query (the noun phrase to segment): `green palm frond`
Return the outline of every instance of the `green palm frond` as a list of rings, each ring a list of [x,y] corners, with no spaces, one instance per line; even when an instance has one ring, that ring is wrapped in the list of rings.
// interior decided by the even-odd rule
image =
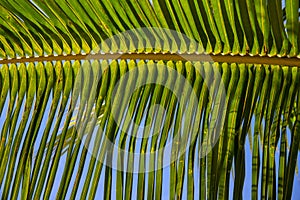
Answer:
[[[34,1],[1,0],[0,8],[0,199],[36,199],[63,198],[82,199],[100,197],[106,199],[166,199],[243,199],[246,173],[252,173],[251,199],[291,199],[300,139],[300,43],[299,0],[276,1],[258,0],[181,0],[103,0],[69,1],[62,0]],[[251,147],[251,172],[246,171],[247,136]]]
[[[299,56],[298,44],[299,26],[298,14],[299,2],[294,0],[288,0],[284,2],[285,7],[282,11],[282,2],[278,1],[271,5],[265,0],[245,1],[193,1],[136,1],[77,1],[73,2],[65,1],[25,1],[19,2],[7,0],[0,3],[1,14],[1,43],[0,50],[2,58],[21,58],[41,56],[99,53],[93,51],[103,42],[108,38],[127,30],[131,30],[141,27],[156,27],[176,30],[195,40],[203,49],[185,45],[183,40],[171,41],[175,37],[166,33],[153,31],[149,33],[141,32],[142,36],[138,39],[144,41],[134,41],[135,37],[130,41],[115,41],[110,44],[103,44],[102,52],[126,52],[134,49],[138,52],[160,52],[164,51],[186,53],[199,53],[218,54],[274,56],[283,57],[287,56],[292,57]],[[152,50],[144,47],[146,43],[154,43]],[[148,38],[146,34],[152,35],[152,41]]]

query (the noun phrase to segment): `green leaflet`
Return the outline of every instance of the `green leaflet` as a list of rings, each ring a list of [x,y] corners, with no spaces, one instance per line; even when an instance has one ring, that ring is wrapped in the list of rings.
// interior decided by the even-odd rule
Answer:
[[[33,57],[38,56],[44,59],[52,55],[65,55],[78,54],[78,55],[101,52],[110,53],[126,52],[130,51],[142,53],[173,53],[177,52],[184,53],[228,54],[239,55],[260,55],[266,57],[284,56],[296,57],[299,53],[299,29],[298,14],[299,2],[292,0],[285,0],[284,4],[277,2],[271,3],[264,0],[239,0],[235,2],[227,1],[189,1],[185,0],[180,2],[174,1],[152,1],[146,0],[138,1],[134,0],[130,1],[119,0],[111,2],[107,1],[96,2],[90,1],[49,1],[45,2],[35,1],[27,1],[21,4],[14,0],[5,0],[0,3],[1,16],[0,39],[0,55],[2,59]],[[197,43],[189,43],[182,37],[175,36],[164,31],[150,29],[154,27],[171,29],[184,34]],[[142,28],[148,29],[139,33],[139,41],[132,35],[127,38],[123,36],[111,39],[115,35],[129,30],[135,32],[135,29]],[[285,14],[283,14],[282,5],[285,5]],[[108,37],[111,41],[107,42]]]
[[[1,128],[2,139],[1,150],[3,157],[0,167],[1,179],[4,189],[3,197],[18,197],[20,191],[21,196],[40,197],[50,198],[54,191],[53,186],[59,165],[63,162],[62,155],[66,155],[66,159],[56,198],[78,198],[95,197],[99,188],[104,184],[106,200],[114,196],[128,199],[132,198],[132,190],[136,189],[138,197],[163,198],[165,187],[162,183],[166,177],[170,179],[169,184],[170,198],[182,198],[186,190],[188,199],[194,199],[197,191],[201,198],[228,198],[229,190],[229,174],[233,173],[235,178],[234,195],[239,199],[243,193],[245,170],[244,146],[246,137],[253,138],[252,174],[252,198],[265,195],[278,198],[290,195],[291,180],[294,176],[295,166],[290,160],[294,159],[298,148],[296,134],[291,146],[292,153],[287,154],[287,128],[293,127],[292,132],[297,131],[297,114],[295,121],[290,119],[297,111],[299,72],[297,66],[293,68],[269,65],[248,65],[221,63],[182,62],[142,60],[138,62],[131,60],[110,61],[96,60],[79,62],[35,63],[12,65],[4,65],[1,69],[1,94],[12,96],[8,101],[2,96],[2,105],[9,105],[0,113],[5,119]],[[132,153],[140,151],[141,157],[124,157],[121,151],[116,154],[109,153],[109,141],[101,140],[104,136],[101,129],[110,141],[115,141],[118,147]],[[190,84],[198,99],[196,104],[192,101],[191,94],[179,77],[172,77],[173,70],[182,75],[186,82]],[[127,172],[118,171],[113,177],[112,160],[104,161],[111,156],[116,156],[117,166]],[[275,168],[274,157],[277,145],[280,140],[279,169]],[[175,159],[171,164],[169,174],[164,169],[165,156],[170,156],[170,160]],[[153,153],[164,148],[171,140],[171,154],[162,151]],[[158,82],[171,86],[167,88],[162,85],[149,84],[139,85],[145,81]],[[164,114],[150,107],[158,104],[166,110]],[[142,132],[132,124],[149,126]],[[133,169],[142,171],[134,181]],[[253,133],[250,129],[252,118],[255,124]],[[147,136],[140,140],[134,137],[141,134]],[[88,160],[89,152],[97,155]],[[182,99],[179,103],[176,94],[181,94]],[[18,118],[25,106],[20,123]],[[278,188],[278,196],[274,191],[275,184]],[[46,116],[45,126],[41,126],[44,117]],[[145,154],[152,151],[147,161]],[[217,141],[211,140],[214,136],[219,136]],[[199,181],[200,189],[196,188],[196,181]],[[100,184],[101,174],[105,181]],[[50,110],[45,109],[50,102]],[[212,134],[220,131],[220,136]],[[157,168],[157,171],[144,171]],[[92,139],[95,132],[97,140]],[[231,163],[235,165],[231,172]],[[109,163],[103,164],[98,159]],[[258,177],[259,171],[264,176]],[[14,177],[6,178],[11,173]],[[262,193],[257,193],[260,186]],[[123,79],[127,73],[131,75]],[[11,182],[17,183],[12,187]],[[222,90],[221,83],[226,90]],[[48,172],[48,165],[52,166]],[[77,108],[76,102],[80,103]]]

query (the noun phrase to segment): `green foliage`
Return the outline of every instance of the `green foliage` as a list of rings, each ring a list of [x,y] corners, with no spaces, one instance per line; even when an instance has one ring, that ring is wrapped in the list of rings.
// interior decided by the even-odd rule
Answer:
[[[136,190],[137,199],[162,199],[164,193],[162,183],[169,178],[169,199],[182,199],[185,192],[188,199],[198,198],[203,199],[228,199],[232,189],[234,199],[242,199],[246,172],[245,143],[249,137],[252,155],[252,199],[291,199],[300,138],[300,71],[298,61],[300,55],[299,0],[285,0],[283,10],[281,1],[271,2],[264,0],[181,0],[142,0],[32,1],[2,0],[0,4],[0,121],[0,194],[2,199],[49,199],[52,194],[58,199],[70,198],[93,199],[100,187],[104,190],[103,198],[131,199]],[[197,60],[199,54],[211,55],[210,61]],[[197,59],[189,60],[176,58],[190,54]],[[99,55],[103,54],[101,59],[95,59],[84,55]],[[120,33],[130,29],[133,35],[126,36]],[[169,174],[163,166],[166,159],[169,164]],[[101,175],[105,178],[104,185],[99,185]],[[219,56],[218,62],[213,60],[215,55]],[[163,151],[169,145],[170,153]],[[184,35],[194,41],[189,43]],[[139,172],[134,182],[135,170]],[[254,55],[250,63],[245,61]],[[233,56],[238,62],[230,62]],[[233,185],[229,184],[232,173]],[[138,126],[146,126],[141,131]],[[185,35],[176,34],[169,29]],[[281,64],[275,64],[279,58]],[[124,157],[124,151],[130,152]],[[272,64],[266,62],[273,59]]]

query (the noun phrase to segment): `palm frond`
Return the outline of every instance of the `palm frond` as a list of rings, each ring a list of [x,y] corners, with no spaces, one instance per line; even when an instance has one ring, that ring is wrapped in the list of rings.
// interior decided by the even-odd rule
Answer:
[[[2,21],[1,26],[1,55],[2,59],[11,58],[19,58],[56,55],[84,54],[103,52],[158,52],[203,53],[214,54],[251,55],[288,57],[295,57],[299,55],[299,24],[298,15],[299,1],[293,0],[287,0],[284,3],[286,9],[282,10],[282,1],[271,4],[264,0],[250,1],[246,0],[233,2],[229,1],[183,1],[179,2],[173,1],[151,1],[146,0],[138,1],[77,1],[73,2],[57,1],[26,1],[19,3],[11,0],[7,0],[0,3]],[[105,40],[125,31],[141,27],[152,27],[172,29],[184,34],[188,37],[193,39],[199,44],[197,48],[192,44],[186,44],[184,38],[174,40],[174,36],[165,32],[152,30],[148,33],[143,31],[139,33],[140,37],[125,41],[121,38],[117,41],[113,41],[109,44],[102,44]],[[99,44],[103,45],[101,49],[97,48]],[[147,48],[147,44],[152,44],[151,48]]]
[[[252,150],[252,190],[247,193],[254,199],[291,199],[300,138],[300,59],[299,0],[290,0],[271,2],[264,0],[204,0],[160,1],[156,0],[78,1],[51,0],[47,1],[26,1],[4,0],[0,2],[0,126],[1,130],[0,151],[0,194],[2,199],[76,198],[132,199],[166,199],[216,199],[243,199],[246,169],[246,138],[249,138]]]

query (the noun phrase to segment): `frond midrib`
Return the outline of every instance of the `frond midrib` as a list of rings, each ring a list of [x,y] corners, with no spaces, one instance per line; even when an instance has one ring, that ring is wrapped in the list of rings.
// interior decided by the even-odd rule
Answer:
[[[273,65],[290,66],[295,66],[300,67],[300,59],[296,57],[291,58],[287,57],[278,57],[262,56],[240,55],[225,55],[217,54],[219,55],[207,54],[198,54],[194,53],[190,54],[186,53],[182,54],[168,53],[104,53],[98,53],[96,54],[82,54],[60,55],[41,56],[35,57],[27,57],[7,59],[0,60],[0,64],[13,64],[31,62],[57,61],[78,60],[101,59],[107,60],[112,59],[112,60],[117,59],[147,60],[155,60],[192,61],[198,61],[209,62],[207,61],[226,63],[234,63],[257,64]]]

